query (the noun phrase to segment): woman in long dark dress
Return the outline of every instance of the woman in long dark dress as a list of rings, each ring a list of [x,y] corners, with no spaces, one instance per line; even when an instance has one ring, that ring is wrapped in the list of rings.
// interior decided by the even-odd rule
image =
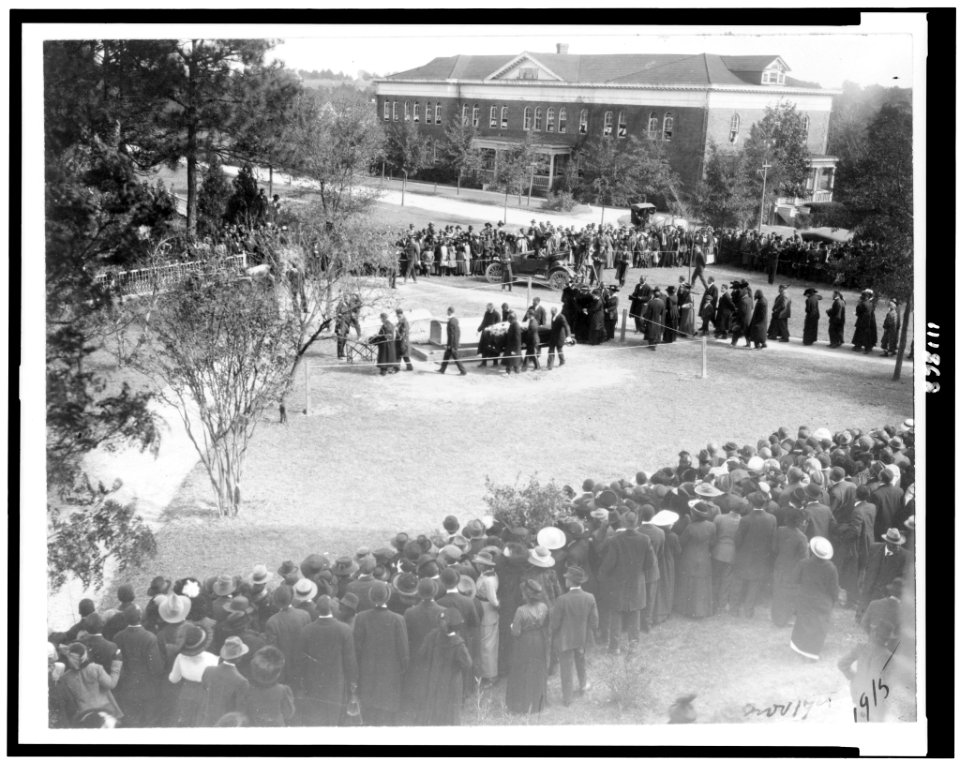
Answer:
[[[808,540],[800,528],[803,516],[800,511],[790,511],[785,517],[785,525],[777,528],[775,539],[775,556],[772,585],[771,619],[777,627],[787,626],[795,611],[798,583],[799,566],[809,555]]]
[[[710,518],[710,509],[709,504],[699,501],[691,501],[690,512],[692,521],[683,531],[680,537],[680,543],[682,550],[679,563],[675,608],[676,612],[694,619],[713,615],[713,590],[711,550],[716,538],[716,526]]]
[[[668,286],[666,291],[664,319],[663,321],[665,326],[663,338],[663,343],[672,343],[676,339],[679,326],[679,309],[675,286]]]
[[[506,705],[509,712],[525,714],[539,713],[546,704],[547,682],[550,647],[549,624],[549,610],[541,587],[535,580],[525,580],[521,588],[524,602],[517,610],[510,629],[514,640],[511,656],[511,663],[506,692]]]
[[[416,724],[430,726],[459,725],[463,698],[464,675],[472,668],[473,663],[465,642],[460,633],[464,620],[459,610],[453,607],[444,609],[440,616],[440,625],[429,633],[420,648],[417,659],[423,667],[424,673],[419,683],[421,687],[416,710]]]
[[[761,290],[758,289],[755,293],[755,300],[753,312],[749,326],[747,337],[748,347],[751,340],[754,344],[755,348],[766,348],[768,325],[768,303]]]
[[[832,611],[839,596],[839,582],[837,569],[830,560],[833,555],[832,545],[825,537],[816,536],[810,539],[810,549],[812,556],[799,564],[796,616],[790,643],[791,648],[804,658],[815,661],[819,659],[829,628]]]
[[[695,319],[695,314],[693,308],[693,299],[689,285],[684,284],[680,288],[677,298],[680,318],[679,321],[679,332],[686,337],[692,337],[696,334]]]
[[[888,312],[884,319],[882,324],[883,332],[880,343],[880,345],[883,350],[883,356],[886,357],[896,354],[900,327],[900,317],[898,311],[898,304],[896,300],[891,300]]]
[[[380,317],[382,322],[381,327],[373,342],[377,345],[377,365],[381,375],[385,375],[389,372],[398,372],[399,368],[396,355],[396,338],[395,327],[390,320],[387,313],[381,313]]]
[[[664,510],[654,515],[652,522],[655,526],[659,526],[665,532],[665,539],[662,557],[660,561],[660,578],[654,605],[653,622],[659,624],[666,620],[672,612],[674,604],[676,587],[676,564],[681,552],[680,540],[677,534],[672,531],[674,524],[679,517],[674,511]]]
[[[819,302],[821,298],[816,289],[805,289],[804,294],[806,298],[805,303],[805,315],[803,337],[803,345],[811,345],[816,342],[818,334],[818,326],[820,315],[819,306]]]
[[[521,544],[513,542],[507,544],[505,551],[496,560],[498,583],[497,593],[500,604],[499,617],[498,670],[501,677],[506,676],[510,670],[512,649],[514,645],[510,630],[516,612],[522,602],[521,585],[527,565],[528,550]]]

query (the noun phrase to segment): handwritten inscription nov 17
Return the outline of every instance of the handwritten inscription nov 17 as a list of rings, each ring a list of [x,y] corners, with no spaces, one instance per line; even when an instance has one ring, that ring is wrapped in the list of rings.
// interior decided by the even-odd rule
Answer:
[[[777,718],[805,720],[815,708],[829,705],[832,699],[828,697],[823,699],[812,699],[800,698],[783,703],[774,703],[768,706],[759,707],[752,703],[747,703],[743,708],[744,717],[748,719],[770,719]]]

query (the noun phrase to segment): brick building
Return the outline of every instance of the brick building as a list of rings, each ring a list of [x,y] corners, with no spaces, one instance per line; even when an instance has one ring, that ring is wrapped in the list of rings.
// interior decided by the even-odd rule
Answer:
[[[498,151],[533,134],[541,160],[533,182],[540,190],[552,190],[576,143],[596,135],[625,136],[636,135],[662,139],[673,167],[689,189],[702,177],[709,141],[728,151],[740,148],[766,107],[788,100],[806,117],[811,165],[806,199],[780,199],[784,205],[831,200],[836,158],[825,155],[833,92],[789,76],[787,64],[777,55],[740,56],[664,54],[575,55],[559,44],[556,53],[522,53],[518,55],[465,55],[437,58],[420,67],[375,81],[378,115],[385,121],[413,120],[424,134],[439,138],[448,120],[469,120],[479,130],[475,144],[483,151],[485,171],[492,176]]]

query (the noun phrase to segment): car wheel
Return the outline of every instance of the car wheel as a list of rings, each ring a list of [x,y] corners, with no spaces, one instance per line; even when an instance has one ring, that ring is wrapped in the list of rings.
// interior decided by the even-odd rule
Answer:
[[[502,266],[499,262],[495,262],[488,265],[485,271],[485,275],[488,281],[492,283],[497,283],[502,282],[503,276],[503,270]]]
[[[551,288],[555,290],[563,290],[568,285],[570,278],[566,272],[562,270],[557,270],[550,274],[548,281]]]

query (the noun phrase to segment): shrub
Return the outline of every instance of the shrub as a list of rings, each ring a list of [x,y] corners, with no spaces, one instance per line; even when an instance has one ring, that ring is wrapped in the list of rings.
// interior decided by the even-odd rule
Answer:
[[[511,526],[524,526],[533,533],[546,526],[554,526],[561,519],[572,515],[570,503],[560,487],[552,480],[543,486],[535,476],[531,476],[525,485],[519,486],[519,477],[515,485],[502,485],[494,483],[487,477],[486,481],[487,493],[484,498],[493,517],[504,524]]]
[[[567,212],[571,211],[578,205],[571,192],[564,191],[554,193],[550,193],[546,201],[542,204],[542,209],[549,211],[556,211]]]

